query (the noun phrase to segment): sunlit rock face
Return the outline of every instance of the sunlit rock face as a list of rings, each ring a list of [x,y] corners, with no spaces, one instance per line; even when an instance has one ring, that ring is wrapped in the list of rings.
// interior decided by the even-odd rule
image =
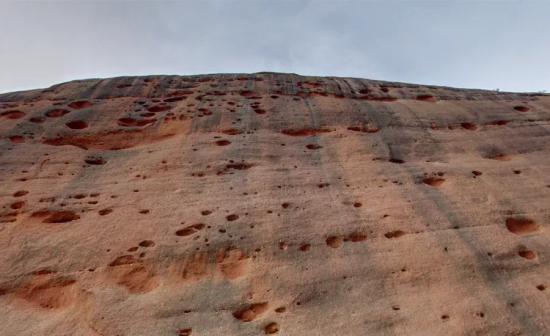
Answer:
[[[129,77],[75,81],[42,90],[0,94],[0,318],[2,335],[375,335],[542,335],[550,333],[550,234],[550,96],[458,89],[337,77],[305,77],[292,74],[259,73],[244,75],[172,76]]]

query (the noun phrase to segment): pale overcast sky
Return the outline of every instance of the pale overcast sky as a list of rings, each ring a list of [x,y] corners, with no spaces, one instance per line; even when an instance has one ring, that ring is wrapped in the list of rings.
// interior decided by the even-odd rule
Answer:
[[[0,92],[47,87],[56,83],[77,79],[120,76],[124,75],[234,73],[269,71],[316,75],[344,76],[427,84],[515,91],[550,91],[550,0],[504,1],[461,1],[457,0],[421,1],[344,1],[225,0],[215,1],[202,0],[170,2],[104,1],[7,2],[0,0]]]

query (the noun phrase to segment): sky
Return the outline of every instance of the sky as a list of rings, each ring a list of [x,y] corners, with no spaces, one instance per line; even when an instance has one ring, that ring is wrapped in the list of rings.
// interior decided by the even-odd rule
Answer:
[[[550,91],[550,0],[500,1],[433,0],[425,1],[267,0],[203,0],[168,2],[162,1],[14,1],[0,0],[0,92],[5,92],[48,87],[54,84],[77,79],[140,75],[167,74],[187,75],[213,73],[289,72],[307,75],[354,77],[467,88],[498,89],[502,91]]]

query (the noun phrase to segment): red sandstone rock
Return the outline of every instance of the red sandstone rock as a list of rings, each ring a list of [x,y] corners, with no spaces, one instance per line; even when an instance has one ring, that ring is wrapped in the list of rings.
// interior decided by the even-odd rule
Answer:
[[[433,87],[358,79],[265,73],[248,75],[160,76],[77,81],[51,89],[0,94],[0,318],[2,335],[400,335],[550,335],[548,283],[550,179],[549,96]]]

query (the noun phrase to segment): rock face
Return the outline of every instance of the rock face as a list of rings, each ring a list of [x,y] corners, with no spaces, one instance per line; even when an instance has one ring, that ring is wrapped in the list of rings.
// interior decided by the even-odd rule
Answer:
[[[0,95],[0,318],[2,335],[471,335],[550,335],[550,166],[550,96],[433,87],[358,79],[261,73],[252,75],[156,76],[73,81],[46,89]]]

